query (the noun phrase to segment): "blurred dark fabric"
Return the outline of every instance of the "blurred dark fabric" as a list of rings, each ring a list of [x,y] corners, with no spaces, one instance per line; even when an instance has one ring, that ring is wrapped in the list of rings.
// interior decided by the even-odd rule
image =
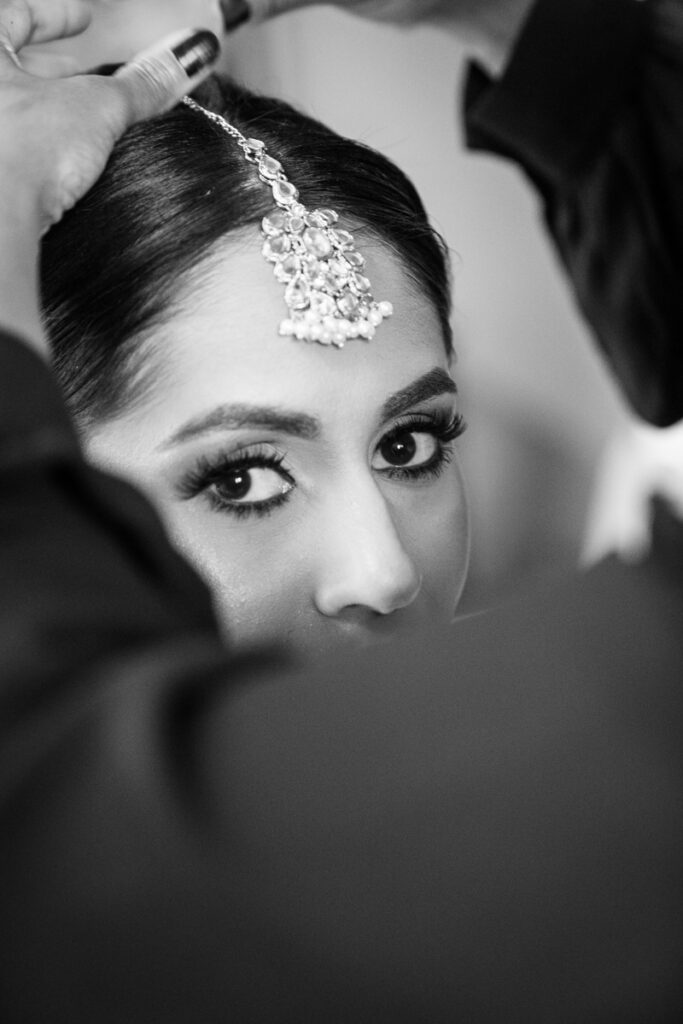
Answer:
[[[637,569],[610,562],[583,579],[538,591],[506,611],[468,618],[447,633],[416,635],[397,646],[347,655],[303,673],[272,651],[236,658],[219,645],[205,590],[165,542],[154,514],[131,489],[83,464],[49,373],[29,351],[8,338],[0,342],[0,507],[2,679],[0,690],[0,919],[0,1006],[6,1023],[323,1021],[678,1021],[683,1008],[681,891],[683,880],[683,813],[680,746],[683,589],[681,525],[660,508],[653,558]]]
[[[683,290],[680,284],[683,274],[683,4],[678,0],[541,0],[534,7],[503,78],[493,84],[477,66],[471,69],[466,86],[466,131],[468,145],[513,159],[524,169],[541,196],[546,224],[582,309],[611,368],[637,415],[658,426],[667,426],[683,418]]]

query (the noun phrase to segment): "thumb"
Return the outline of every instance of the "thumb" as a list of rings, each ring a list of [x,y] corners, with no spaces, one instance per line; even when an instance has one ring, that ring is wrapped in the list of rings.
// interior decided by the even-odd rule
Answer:
[[[214,63],[220,54],[220,45],[216,35],[205,29],[186,29],[176,33],[144,51],[118,70],[111,80],[123,100],[123,122],[121,130],[136,122],[163,112],[171,108],[210,74]]]

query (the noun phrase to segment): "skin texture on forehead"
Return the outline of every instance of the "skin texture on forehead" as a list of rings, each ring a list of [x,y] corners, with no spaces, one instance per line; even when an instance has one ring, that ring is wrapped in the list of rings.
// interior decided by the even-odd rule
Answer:
[[[146,339],[148,370],[156,379],[144,402],[93,432],[88,449],[96,460],[141,485],[159,509],[175,541],[210,583],[232,639],[242,646],[258,641],[284,642],[301,651],[318,652],[340,642],[371,642],[427,620],[450,621],[465,579],[468,547],[467,508],[457,458],[436,479],[415,484],[387,481],[371,467],[388,425],[381,419],[390,398],[431,372],[448,381],[450,363],[436,313],[388,251],[378,244],[362,246],[375,298],[392,300],[396,313],[381,325],[373,342],[349,341],[342,351],[278,336],[278,325],[286,313],[284,290],[261,255],[258,230],[232,240],[191,277],[178,294],[173,317]],[[256,445],[284,456],[282,466],[297,483],[289,501],[264,518],[237,519],[209,508],[202,496],[180,501],[177,485],[200,459]],[[214,410],[235,404],[306,416],[317,423],[316,430],[293,436],[272,425],[216,428],[171,444],[173,437]],[[444,386],[439,395],[418,403],[420,415],[451,414],[455,396]]]

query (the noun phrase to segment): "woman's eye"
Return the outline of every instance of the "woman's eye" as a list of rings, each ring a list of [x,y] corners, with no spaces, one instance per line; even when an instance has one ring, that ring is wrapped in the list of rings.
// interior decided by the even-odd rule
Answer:
[[[375,469],[381,470],[393,468],[408,468],[422,466],[431,463],[439,454],[439,443],[436,437],[431,433],[412,430],[406,430],[386,436],[379,444],[372,464]]]
[[[219,478],[213,480],[207,489],[220,501],[227,504],[262,504],[286,494],[293,488],[293,483],[287,479],[277,470],[265,467],[248,467],[244,466],[221,471]]]

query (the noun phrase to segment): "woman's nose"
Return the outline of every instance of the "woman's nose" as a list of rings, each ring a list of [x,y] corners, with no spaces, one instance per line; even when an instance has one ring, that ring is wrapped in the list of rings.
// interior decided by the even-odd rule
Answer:
[[[321,557],[315,596],[316,606],[322,614],[334,617],[351,608],[365,608],[385,616],[412,603],[420,591],[422,579],[417,566],[404,545],[386,501],[374,482],[370,480],[362,496],[334,507],[327,518],[327,527],[319,537]]]

